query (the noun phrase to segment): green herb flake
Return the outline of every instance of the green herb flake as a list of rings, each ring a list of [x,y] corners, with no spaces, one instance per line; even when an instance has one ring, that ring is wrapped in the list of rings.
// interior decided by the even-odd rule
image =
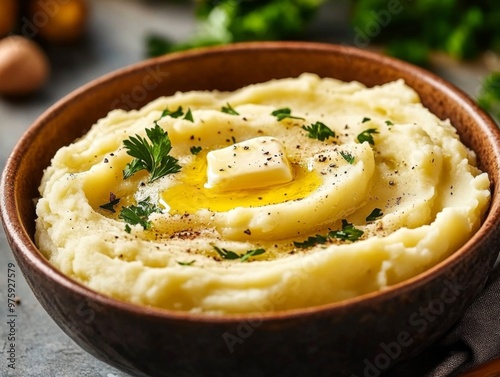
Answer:
[[[274,111],[270,114],[276,117],[278,121],[289,118],[290,119],[294,119],[305,120],[305,119],[300,117],[294,116],[291,113],[291,109],[289,108],[282,108]]]
[[[260,249],[248,250],[246,253],[241,255],[227,249],[218,247],[213,245],[213,247],[217,253],[221,256],[221,258],[228,260],[235,260],[240,259],[241,262],[245,262],[249,260],[249,258],[265,253],[265,249]]]
[[[147,170],[150,174],[149,183],[169,174],[173,174],[179,172],[181,168],[177,159],[169,155],[171,148],[171,143],[167,132],[163,130],[157,123],[154,128],[146,129],[147,136],[151,142],[151,144],[144,138],[138,135],[132,136],[123,142],[128,155],[136,158],[127,164],[123,173],[123,179],[127,179],[137,172],[143,170]]]
[[[228,103],[227,102],[227,106],[223,106],[221,109],[222,112],[231,115],[241,115]]]
[[[331,137],[335,137],[335,132],[321,122],[317,122],[308,126],[302,126],[303,129],[308,132],[308,137],[313,139],[317,139],[321,141],[327,140],[327,139]]]
[[[144,230],[150,230],[152,225],[149,220],[149,216],[154,213],[161,213],[161,209],[156,205],[151,203],[148,198],[144,200],[137,203],[137,205],[122,207],[119,218],[123,220],[127,223],[125,230],[130,229],[128,224],[132,225],[136,225],[138,224],[142,226]]]
[[[182,266],[192,266],[195,262],[195,260],[191,260],[193,261],[185,262],[177,261],[178,264]]]
[[[131,232],[131,228],[127,223],[125,226],[125,231],[130,234]]]
[[[359,229],[354,227],[355,226],[347,221],[348,220],[343,219],[342,222],[342,230],[336,231],[332,231],[328,233],[328,236],[332,238],[337,238],[346,241],[355,241],[359,239],[364,233],[363,231]]]
[[[188,110],[185,115],[183,119],[193,122],[194,122],[194,120],[191,109],[189,107]]]
[[[192,155],[197,155],[202,151],[202,147],[200,146],[194,146],[190,148],[190,151]]]
[[[163,111],[160,117],[160,119],[164,117],[169,116],[173,118],[179,118],[183,116],[184,114],[182,106],[179,106],[177,109],[172,111],[167,108],[164,110]]]
[[[328,238],[324,236],[317,234],[316,236],[312,236],[308,237],[308,239],[302,242],[295,242],[294,240],[294,246],[298,248],[309,248],[315,246],[319,244],[325,244],[328,240]]]
[[[369,222],[375,221],[377,219],[382,216],[383,216],[383,214],[380,208],[376,208],[366,217],[366,221]]]
[[[349,164],[353,164],[355,160],[355,157],[351,154],[348,152],[341,151],[340,154]]]
[[[372,128],[365,130],[358,135],[357,138],[358,142],[361,143],[365,142],[366,140],[370,145],[374,145],[375,143],[373,138],[373,134],[377,134],[379,133],[376,128]]]
[[[109,200],[109,202],[99,206],[102,209],[115,213],[116,211],[114,207],[120,202],[120,199],[115,197],[117,196],[112,193],[110,193]]]
[[[361,123],[365,123],[371,121],[371,118],[365,117],[363,118]]]
[[[394,124],[392,121],[388,120],[387,121],[386,119],[385,124],[389,126],[393,126]]]

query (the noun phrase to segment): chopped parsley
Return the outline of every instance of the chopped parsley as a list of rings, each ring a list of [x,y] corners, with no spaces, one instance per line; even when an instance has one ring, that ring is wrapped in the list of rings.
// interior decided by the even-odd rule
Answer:
[[[385,123],[386,125],[391,126],[395,124],[391,121],[389,120],[386,120]]]
[[[138,224],[142,226],[145,231],[151,229],[151,223],[149,220],[149,216],[154,213],[161,213],[161,209],[156,205],[150,202],[148,198],[144,200],[137,203],[137,205],[122,207],[119,218],[123,220],[127,223],[125,230],[130,234],[130,225],[136,225]]]
[[[276,117],[278,121],[280,121],[287,118],[292,119],[296,119],[305,120],[305,119],[300,117],[294,116],[291,113],[291,109],[289,108],[282,108],[274,111],[270,114]]]
[[[355,157],[351,154],[348,152],[340,151],[340,155],[350,164],[353,164],[355,160]]]
[[[192,266],[195,262],[195,260],[191,260],[193,261],[185,262],[177,261],[178,264],[182,266]]]
[[[184,115],[183,109],[182,106],[180,106],[175,110],[171,111],[167,108],[164,110],[163,111],[160,117],[160,119],[164,117],[169,116],[173,118],[178,118]]]
[[[318,244],[324,244],[328,241],[328,237],[327,237],[317,234],[316,236],[312,236],[308,237],[308,239],[302,242],[295,242],[294,240],[294,246],[298,248],[309,248],[314,246]]]
[[[171,150],[171,143],[167,132],[162,129],[157,123],[154,128],[146,129],[146,133],[151,143],[151,144],[144,138],[138,135],[132,136],[123,142],[128,155],[136,158],[127,164],[123,173],[123,178],[127,179],[137,172],[143,170],[147,170],[150,174],[149,182],[152,182],[166,175],[176,173],[180,171],[181,167],[178,163],[178,160],[169,154]]]
[[[365,123],[371,121],[371,118],[365,117],[363,118],[361,123]]]
[[[241,115],[228,103],[227,102],[227,106],[223,106],[221,109],[222,112],[231,115]]]
[[[195,155],[199,154],[202,150],[202,147],[200,146],[194,146],[190,148],[190,150],[191,154]]]
[[[364,233],[361,229],[355,228],[353,224],[349,223],[347,220],[343,219],[342,222],[342,229],[330,232],[325,236],[317,234],[317,235],[308,237],[308,239],[302,242],[294,242],[294,246],[298,248],[310,248],[320,244],[325,244],[331,239],[336,238],[345,241],[349,241],[353,242],[359,239]]]
[[[213,245],[213,247],[218,254],[224,259],[229,260],[235,260],[240,258],[241,262],[245,262],[249,260],[249,258],[265,253],[265,250],[260,248],[259,249],[249,250],[244,254],[238,254],[232,251],[228,250],[224,248],[220,248],[216,246]]]
[[[308,137],[313,139],[317,139],[321,141],[327,140],[327,139],[331,137],[335,137],[335,132],[321,122],[317,121],[317,122],[308,126],[302,126],[302,128],[306,131],[308,131]]]
[[[376,208],[366,217],[366,221],[369,222],[374,221],[380,217],[384,215],[383,214],[380,208]]]
[[[189,121],[194,122],[194,120],[191,109],[189,107],[188,110],[185,115],[183,119],[185,119]]]
[[[117,212],[116,211],[114,207],[120,202],[120,199],[115,197],[117,196],[116,195],[112,193],[110,193],[109,198],[109,202],[102,205],[100,205],[100,208],[107,210],[113,213]]]
[[[343,219],[342,222],[342,230],[328,232],[328,236],[332,238],[336,238],[347,241],[355,241],[359,239],[364,233],[361,229],[355,228],[353,224],[348,222],[347,220]]]
[[[376,128],[372,128],[365,130],[358,135],[357,138],[358,142],[361,143],[365,142],[366,140],[370,145],[374,145],[375,143],[373,138],[373,134],[375,134],[379,133]]]

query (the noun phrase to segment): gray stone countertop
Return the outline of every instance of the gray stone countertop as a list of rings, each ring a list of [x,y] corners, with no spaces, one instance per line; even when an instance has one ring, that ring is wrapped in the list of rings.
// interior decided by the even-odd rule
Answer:
[[[50,81],[46,87],[35,96],[21,100],[10,100],[0,97],[0,165],[2,169],[9,154],[17,141],[35,119],[52,104],[73,90],[99,76],[144,59],[144,37],[151,32],[156,32],[179,41],[190,35],[194,29],[192,2],[187,1],[157,2],[117,0],[91,0],[91,17],[86,38],[76,46],[61,48],[52,47],[48,48],[53,70]],[[2,228],[0,231],[0,376],[36,377],[40,376],[63,377],[127,377],[124,373],[99,361],[75,345],[50,318],[32,294],[16,264]],[[340,0],[336,5],[327,5],[308,30],[307,39],[319,41],[356,45],[355,36],[348,23],[346,1]],[[481,79],[488,70],[484,60],[463,64],[442,57],[437,59],[433,70],[474,97],[479,89]],[[15,293],[21,301],[16,308],[15,343],[15,370],[8,368],[9,346],[8,336],[10,331],[7,314],[7,276],[9,272],[15,275]]]

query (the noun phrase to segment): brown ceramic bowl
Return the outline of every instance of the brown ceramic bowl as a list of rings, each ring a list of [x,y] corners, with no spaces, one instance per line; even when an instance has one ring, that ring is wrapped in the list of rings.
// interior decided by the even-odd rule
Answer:
[[[500,236],[500,134],[492,120],[458,89],[424,70],[390,58],[348,47],[308,43],[271,43],[233,45],[170,55],[134,65],[96,80],[71,94],[44,113],[29,129],[18,143],[6,165],[1,186],[1,211],[7,236],[19,265],[39,301],[56,322],[76,343],[96,357],[122,370],[138,376],[350,376],[373,375],[418,352],[435,340],[454,324],[484,285],[499,250]],[[35,211],[33,203],[42,174],[57,150],[85,133],[91,125],[113,108],[137,108],[160,96],[195,89],[233,90],[242,86],[275,78],[295,76],[306,71],[347,81],[357,80],[371,86],[402,78],[419,93],[425,106],[442,118],[451,118],[465,144],[476,151],[481,169],[489,173],[492,183],[492,202],[483,225],[465,245],[445,261],[416,277],[388,289],[343,302],[317,307],[262,315],[220,316],[203,316],[135,306],[112,299],[90,290],[60,273],[47,262],[33,242]]]

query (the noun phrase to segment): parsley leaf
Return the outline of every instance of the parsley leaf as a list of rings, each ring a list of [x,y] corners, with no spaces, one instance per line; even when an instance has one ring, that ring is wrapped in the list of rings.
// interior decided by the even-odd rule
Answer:
[[[189,121],[194,122],[194,120],[191,109],[189,107],[188,110],[185,115],[183,119],[185,119]]]
[[[319,244],[323,244],[327,243],[330,239],[335,238],[345,241],[356,241],[365,233],[360,229],[355,228],[353,224],[349,223],[347,220],[343,219],[342,222],[342,230],[331,231],[325,236],[317,234],[318,235],[308,237],[308,239],[302,242],[294,242],[294,246],[298,248],[309,248],[315,246]]]
[[[280,121],[287,118],[305,120],[304,118],[298,117],[291,115],[291,109],[289,108],[282,108],[274,111],[270,114],[272,115],[276,117],[277,117],[278,121]]]
[[[157,123],[154,128],[146,129],[146,133],[151,143],[151,144],[144,138],[138,135],[132,136],[123,142],[128,154],[136,158],[127,164],[123,173],[123,178],[127,179],[140,170],[147,170],[150,174],[149,182],[152,182],[166,175],[176,173],[180,171],[181,167],[178,163],[178,160],[169,154],[171,150],[171,143],[167,132],[163,130]]]
[[[177,261],[178,264],[182,266],[192,266],[195,262],[195,260],[191,260],[193,261],[185,262]]]
[[[312,236],[308,237],[308,239],[302,242],[295,242],[294,240],[294,246],[298,248],[307,248],[312,247],[318,244],[324,244],[327,242],[328,238],[324,236],[317,234],[316,236]]]
[[[374,142],[373,135],[371,134],[375,134],[380,133],[374,128],[370,128],[360,133],[357,137],[358,142],[361,143],[365,142],[366,140],[369,144],[373,145],[375,144]]]
[[[120,198],[116,198],[116,195],[112,193],[110,193],[109,198],[109,202],[99,206],[101,208],[105,210],[112,211],[110,212],[114,213],[117,211],[113,208],[120,202]]]
[[[342,230],[336,231],[332,231],[328,233],[328,236],[332,238],[337,238],[343,240],[351,241],[355,241],[359,239],[364,233],[362,230],[355,228],[353,224],[348,222],[347,220],[343,219],[342,222]]]
[[[348,152],[340,151],[340,155],[350,164],[353,164],[355,159],[355,157],[351,154]]]
[[[199,154],[202,150],[202,147],[200,146],[194,146],[190,148],[190,150],[191,154],[195,155]]]
[[[302,128],[306,131],[308,131],[308,137],[310,138],[317,139],[321,141],[327,140],[330,137],[335,137],[335,132],[331,130],[331,129],[321,122],[317,122],[308,126],[302,126]]]
[[[151,203],[148,198],[144,200],[137,203],[137,205],[122,207],[119,218],[123,220],[127,223],[126,230],[130,233],[130,228],[127,224],[134,225],[140,224],[145,230],[151,229],[151,223],[149,220],[149,216],[153,213],[161,213],[161,209],[156,205]]]
[[[385,123],[386,125],[391,126],[395,124],[391,121],[389,120],[386,120]]]
[[[167,108],[164,110],[163,111],[160,117],[160,119],[166,116],[169,116],[173,118],[178,118],[184,115],[182,106],[180,106],[175,110],[171,111]]]
[[[240,262],[245,262],[249,260],[250,257],[256,256],[265,253],[265,249],[259,249],[249,250],[244,254],[241,255],[229,250],[212,245],[215,250],[223,259],[232,260],[240,259],[242,261]]]
[[[227,102],[227,106],[223,106],[221,110],[224,113],[232,115],[241,115],[228,103]]]
[[[371,121],[371,118],[365,117],[364,117],[361,123],[365,123]]]
[[[382,216],[383,216],[383,214],[380,208],[376,208],[366,217],[366,221],[369,222],[374,221],[378,218]]]

